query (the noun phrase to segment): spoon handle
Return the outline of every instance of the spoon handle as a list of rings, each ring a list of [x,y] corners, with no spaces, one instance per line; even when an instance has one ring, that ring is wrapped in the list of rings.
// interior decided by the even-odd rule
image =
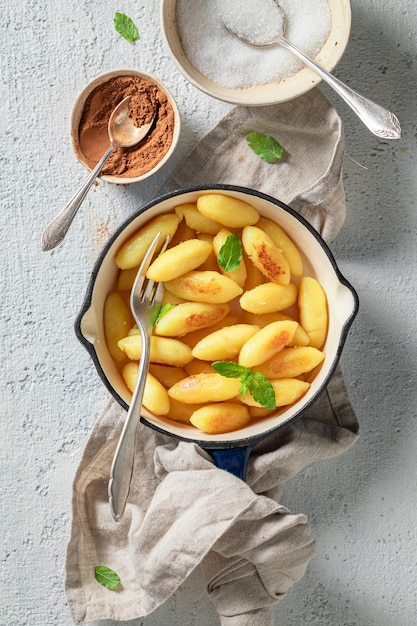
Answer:
[[[67,204],[61,211],[52,221],[45,230],[42,237],[42,250],[47,251],[56,247],[64,238],[70,226],[88,191],[101,171],[105,163],[115,148],[111,143],[108,149],[92,171],[87,179]]]
[[[311,59],[295,46],[283,38],[278,38],[276,42],[291,51],[316,72],[323,80],[329,84],[350,107],[373,134],[379,137],[387,139],[397,139],[401,137],[401,129],[399,121],[395,115],[376,103],[366,98],[353,90]]]

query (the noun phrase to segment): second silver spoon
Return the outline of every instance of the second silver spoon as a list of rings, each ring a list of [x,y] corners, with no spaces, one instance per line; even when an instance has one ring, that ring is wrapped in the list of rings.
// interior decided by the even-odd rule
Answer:
[[[395,115],[379,105],[361,95],[350,88],[314,61],[296,46],[288,41],[281,33],[270,40],[262,42],[253,40],[245,34],[240,33],[223,23],[224,28],[232,35],[236,37],[246,44],[256,48],[267,48],[277,46],[281,46],[289,50],[302,60],[305,64],[314,70],[323,80],[329,84],[350,107],[373,134],[384,139],[397,139],[401,137],[401,129],[399,121]]]
[[[126,96],[117,106],[113,111],[108,122],[108,131],[110,142],[108,149],[92,171],[88,178],[60,213],[56,216],[43,233],[42,240],[42,249],[45,251],[50,250],[57,246],[64,238],[72,222],[88,191],[100,173],[106,162],[114,150],[119,147],[131,147],[135,145],[145,138],[149,132],[153,124],[154,120],[139,127],[135,126],[132,120],[129,116],[129,103],[131,96]]]

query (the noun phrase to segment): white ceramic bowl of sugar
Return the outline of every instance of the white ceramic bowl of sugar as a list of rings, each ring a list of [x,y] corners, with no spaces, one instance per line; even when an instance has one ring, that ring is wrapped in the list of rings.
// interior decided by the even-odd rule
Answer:
[[[227,32],[222,24],[231,4],[226,0],[161,0],[161,23],[165,42],[178,69],[194,86],[210,96],[229,103],[250,106],[270,105],[290,100],[305,93],[320,83],[321,79],[312,69],[306,67],[290,52],[278,46],[270,49],[256,50],[239,41]],[[328,71],[332,71],[342,56],[349,39],[351,22],[350,0],[280,0],[279,5],[286,18],[285,37],[313,58]],[[246,0],[237,0],[242,6],[243,20],[247,5]],[[256,9],[261,16],[262,7],[258,1]],[[267,29],[268,39],[271,31],[269,20]],[[234,11],[240,12],[240,7],[235,4]],[[272,0],[267,0],[269,12]],[[257,20],[257,36],[259,33],[259,20]],[[250,19],[249,12],[245,19]]]

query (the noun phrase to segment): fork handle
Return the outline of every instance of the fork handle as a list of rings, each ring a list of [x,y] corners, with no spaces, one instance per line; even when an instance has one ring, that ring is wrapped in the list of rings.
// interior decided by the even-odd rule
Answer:
[[[112,463],[108,488],[109,502],[112,515],[115,521],[120,521],[124,511],[129,493],[131,480],[133,471],[136,442],[136,436],[137,428],[140,418],[140,414],[146,381],[146,373],[148,369],[150,360],[150,338],[139,326],[142,342],[142,349],[137,378],[131,401],[127,415]]]

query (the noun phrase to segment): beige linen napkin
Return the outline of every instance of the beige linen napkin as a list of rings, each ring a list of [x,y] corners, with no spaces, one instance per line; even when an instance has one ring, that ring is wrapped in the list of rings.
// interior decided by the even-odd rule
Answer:
[[[304,515],[291,513],[278,502],[283,484],[309,463],[335,456],[348,449],[357,439],[358,424],[346,392],[341,373],[338,368],[327,388],[309,412],[293,424],[271,435],[256,446],[250,457],[246,483],[215,466],[210,456],[195,444],[176,440],[139,425],[134,476],[126,511],[120,523],[113,522],[108,505],[107,486],[110,467],[125,413],[112,399],[91,433],[74,480],[72,530],[67,552],[66,592],[74,621],[79,623],[105,619],[126,620],[148,615],[172,595],[197,566],[201,566],[205,583],[223,626],[265,626],[272,623],[271,608],[303,574],[314,551],[314,540]],[[215,183],[244,185],[265,192],[285,202],[304,215],[328,241],[335,236],[343,223],[345,207],[341,174],[344,151],[343,133],[339,117],[319,90],[315,89],[297,100],[264,108],[235,107],[202,140],[177,169],[163,188],[163,192],[191,185]],[[274,136],[286,149],[286,160],[273,164],[266,164],[247,147],[246,136],[251,130]],[[117,571],[122,582],[118,591],[109,591],[94,580],[95,565],[105,565]]]

